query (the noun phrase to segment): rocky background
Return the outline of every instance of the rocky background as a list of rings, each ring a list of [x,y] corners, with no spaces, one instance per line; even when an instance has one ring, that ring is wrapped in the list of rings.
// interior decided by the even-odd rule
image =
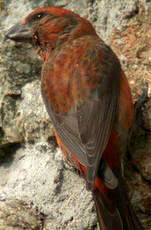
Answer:
[[[55,141],[52,125],[46,111],[41,98],[40,87],[40,77],[41,61],[35,54],[30,45],[24,45],[10,41],[3,42],[5,31],[17,21],[24,17],[33,9],[44,6],[60,6],[74,11],[90,20],[96,29],[98,33],[112,48],[118,56],[129,80],[133,95],[134,101],[137,101],[148,81],[148,96],[151,96],[151,0],[51,0],[24,0],[20,1],[16,0],[0,0],[0,117],[0,230],[92,230],[97,229],[97,222],[93,200],[90,192],[86,191],[84,180],[79,177],[78,173],[64,162]],[[127,161],[125,171],[125,175],[128,183],[130,199],[145,230],[151,230],[151,99],[149,99],[142,110],[142,115],[143,119],[133,139],[127,155]]]

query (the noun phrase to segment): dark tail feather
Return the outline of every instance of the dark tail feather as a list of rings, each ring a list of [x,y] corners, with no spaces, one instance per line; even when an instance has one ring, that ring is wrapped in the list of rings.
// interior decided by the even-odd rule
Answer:
[[[108,197],[109,195],[109,199],[107,202],[105,196],[97,189],[93,191],[94,198],[98,217],[100,226],[100,230],[143,230],[134,212],[123,186],[120,186],[120,189],[119,187],[113,190],[109,190]]]

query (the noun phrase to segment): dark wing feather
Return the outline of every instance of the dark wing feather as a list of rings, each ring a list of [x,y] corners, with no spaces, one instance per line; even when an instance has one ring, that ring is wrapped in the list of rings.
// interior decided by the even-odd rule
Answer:
[[[68,150],[76,156],[77,156],[79,161],[84,165],[88,165],[88,163],[84,144],[81,141],[78,128],[78,121],[76,117],[76,108],[72,109],[74,110],[69,112],[68,115],[59,114],[55,114],[50,104],[44,94],[43,97],[48,113],[50,116],[56,131],[61,140],[64,144]],[[72,124],[71,128],[70,125],[70,124]]]
[[[87,181],[90,186],[93,184],[100,162],[101,157],[105,149],[109,139],[115,118],[117,106],[117,92],[114,94],[109,95],[105,95],[99,100],[101,101],[92,101],[89,103],[87,103],[87,109],[84,114],[85,118],[86,124],[83,121],[83,127],[85,124],[87,127],[81,136],[82,142],[86,140],[85,146],[86,150],[88,163],[87,168]],[[80,123],[79,130],[82,125]]]
[[[70,112],[64,114],[60,112],[61,113],[55,113],[52,109],[50,104],[47,100],[44,95],[43,95],[47,110],[51,118],[55,128],[60,138],[69,151],[75,155],[82,164],[86,166],[87,170],[87,181],[90,187],[93,185],[96,175],[102,154],[105,149],[109,139],[115,118],[117,109],[119,92],[117,83],[117,86],[110,87],[102,96],[100,92],[104,92],[104,90],[99,87],[99,89],[95,89],[100,91],[97,98],[84,100],[83,102],[73,106]]]

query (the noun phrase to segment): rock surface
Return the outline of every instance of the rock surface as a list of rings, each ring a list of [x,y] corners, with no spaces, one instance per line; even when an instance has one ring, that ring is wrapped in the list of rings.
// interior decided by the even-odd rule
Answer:
[[[94,203],[90,192],[86,191],[84,179],[80,178],[77,172],[65,163],[55,141],[51,122],[47,114],[41,98],[40,89],[40,77],[41,61],[35,54],[33,50],[29,44],[24,45],[10,41],[3,43],[4,34],[13,24],[25,16],[33,9],[44,6],[60,6],[72,10],[89,19],[95,27],[98,33],[113,49],[121,61],[123,68],[127,75],[130,83],[134,99],[136,101],[144,88],[145,82],[148,82],[149,92],[149,96],[151,93],[151,84],[150,80],[151,72],[151,34],[150,30],[151,12],[151,2],[146,0],[124,0],[119,1],[113,0],[52,0],[51,3],[47,0],[39,0],[35,1],[25,0],[21,1],[13,0],[0,0],[0,9],[1,15],[0,28],[0,77],[1,81],[0,88],[0,171],[1,178],[0,183],[0,230],[36,229],[55,230],[60,229],[71,230],[92,230],[97,229],[97,220],[95,212]],[[131,201],[137,212],[139,218],[143,225],[145,230],[151,230],[151,156],[150,152],[151,146],[151,99],[146,104],[142,112],[143,118],[139,130],[132,143],[129,152],[125,175],[128,182]]]

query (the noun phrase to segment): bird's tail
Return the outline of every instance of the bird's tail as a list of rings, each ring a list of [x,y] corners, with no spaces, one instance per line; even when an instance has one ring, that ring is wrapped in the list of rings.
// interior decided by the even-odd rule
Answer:
[[[113,190],[106,188],[107,187],[101,183],[103,182],[100,183],[101,187],[99,189],[97,185],[97,187],[93,192],[98,217],[100,226],[100,230],[143,230],[134,212],[127,195],[125,191],[125,185],[124,185],[120,183],[117,188]]]

